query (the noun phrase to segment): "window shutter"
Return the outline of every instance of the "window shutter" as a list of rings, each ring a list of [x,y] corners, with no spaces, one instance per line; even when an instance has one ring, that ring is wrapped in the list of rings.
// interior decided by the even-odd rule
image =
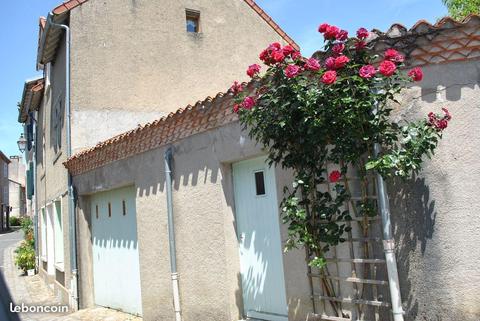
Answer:
[[[34,195],[34,176],[33,174],[34,170],[33,166],[33,162],[30,162],[29,164],[29,168],[27,171],[27,199],[32,200],[32,196]]]

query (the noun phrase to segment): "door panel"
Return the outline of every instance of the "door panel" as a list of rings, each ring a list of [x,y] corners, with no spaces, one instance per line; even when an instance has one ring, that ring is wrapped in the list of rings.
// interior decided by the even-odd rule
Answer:
[[[47,257],[47,273],[50,275],[55,275],[55,247],[54,245],[55,239],[53,207],[52,204],[46,206],[46,216],[47,220],[46,224],[47,226],[46,231]]]
[[[235,163],[233,166],[234,186],[237,229],[239,241],[243,296],[245,314],[249,317],[275,321],[288,321],[288,315],[285,288],[278,208],[274,170],[265,163],[265,157]]]
[[[93,269],[95,302],[98,305],[120,310],[138,315],[142,315],[139,260],[135,200],[135,191],[133,187],[128,187],[92,195],[91,204],[92,238]]]

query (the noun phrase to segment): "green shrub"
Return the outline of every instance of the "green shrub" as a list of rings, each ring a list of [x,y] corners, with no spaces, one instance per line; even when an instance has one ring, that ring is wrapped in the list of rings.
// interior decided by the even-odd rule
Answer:
[[[31,269],[35,269],[35,252],[34,247],[32,243],[33,237],[32,240],[28,241],[23,241],[19,247],[15,250],[16,255],[15,262],[16,265],[25,272],[26,272]]]
[[[20,226],[21,224],[21,220],[22,222],[21,218],[13,216],[9,218],[9,225],[12,226]]]
[[[26,236],[33,233],[33,224],[32,220],[28,217],[27,217],[21,220],[21,228]]]

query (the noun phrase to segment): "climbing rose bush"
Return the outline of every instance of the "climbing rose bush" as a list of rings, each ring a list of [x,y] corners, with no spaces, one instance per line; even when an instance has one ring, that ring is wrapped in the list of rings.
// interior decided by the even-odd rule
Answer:
[[[254,64],[248,67],[247,74],[253,78],[253,89],[246,90],[236,81],[230,90],[235,96],[234,110],[252,138],[263,144],[268,153],[269,162],[293,170],[295,177],[293,187],[285,187],[285,196],[281,206],[283,221],[288,225],[289,237],[286,243],[286,249],[302,246],[306,247],[311,265],[322,269],[326,263],[324,255],[330,247],[344,241],[344,233],[350,231],[346,222],[352,219],[349,209],[353,209],[357,217],[377,215],[375,207],[367,196],[369,172],[376,171],[386,178],[396,176],[405,178],[421,169],[422,158],[431,156],[452,116],[444,108],[442,116],[431,112],[426,119],[410,122],[404,121],[397,123],[391,120],[392,105],[396,103],[395,96],[412,81],[422,81],[423,75],[421,68],[404,69],[405,57],[392,47],[379,56],[373,54],[367,43],[369,33],[364,27],[357,30],[356,37],[348,37],[347,31],[323,22],[317,30],[324,36],[325,50],[321,59],[304,57],[290,45],[282,46],[278,43],[273,43],[260,53],[259,57],[265,67]],[[346,179],[348,168],[355,168],[363,186],[361,200],[354,202],[350,199],[349,183]],[[382,154],[374,155],[373,146],[376,142],[382,146]],[[326,182],[332,187],[325,190],[317,188]],[[329,172],[327,168],[337,168]],[[349,201],[352,206],[345,206]]]

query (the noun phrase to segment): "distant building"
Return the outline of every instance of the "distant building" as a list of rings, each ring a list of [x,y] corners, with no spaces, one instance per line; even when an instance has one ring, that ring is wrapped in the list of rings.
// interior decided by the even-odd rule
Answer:
[[[20,156],[10,156],[10,162],[8,165],[8,182],[9,205],[11,208],[10,216],[20,217],[21,216],[25,216],[27,213],[26,201],[25,168],[22,157]]]
[[[0,150],[0,230],[4,230],[3,229],[5,222],[4,218],[9,208],[9,192],[8,169],[10,162],[9,158],[2,152]]]

